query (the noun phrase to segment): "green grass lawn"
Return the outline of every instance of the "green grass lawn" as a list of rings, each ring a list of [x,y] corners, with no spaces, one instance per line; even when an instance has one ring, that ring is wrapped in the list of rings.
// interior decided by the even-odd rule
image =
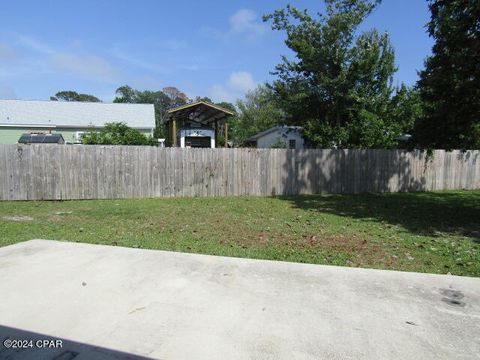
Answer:
[[[269,198],[265,197],[182,198],[168,199],[20,202],[0,202],[0,246],[37,238],[209,254],[313,263],[364,267],[475,276],[480,276],[480,191],[458,191],[454,192],[307,196]]]

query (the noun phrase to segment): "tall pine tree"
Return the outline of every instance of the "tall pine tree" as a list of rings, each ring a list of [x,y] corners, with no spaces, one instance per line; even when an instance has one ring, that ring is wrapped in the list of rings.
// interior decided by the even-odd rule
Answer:
[[[428,24],[428,32],[435,40],[431,56],[426,60],[425,69],[420,74],[418,85],[425,108],[424,116],[418,123],[415,129],[413,139],[416,145],[427,148],[466,149],[480,149],[480,2],[476,0],[430,0],[429,5],[431,13],[431,20]]]

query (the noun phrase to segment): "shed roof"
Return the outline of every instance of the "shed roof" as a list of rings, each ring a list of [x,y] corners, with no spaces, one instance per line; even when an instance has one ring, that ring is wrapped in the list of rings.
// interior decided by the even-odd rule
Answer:
[[[293,126],[279,125],[270,128],[262,132],[256,134],[248,138],[246,141],[255,141],[264,136],[276,131],[299,131],[303,130],[303,128],[299,126]]]
[[[145,129],[151,129],[155,127],[155,117],[153,104],[128,104],[106,103],[74,102],[29,100],[0,100],[0,126],[20,126],[25,125],[50,126],[79,128],[92,126],[101,127],[110,122],[123,122],[132,128]]]
[[[165,122],[169,122],[171,120],[175,118],[185,118],[197,121],[204,124],[210,124],[215,121],[224,120],[228,117],[234,115],[233,112],[217,105],[201,101],[188,104],[184,105],[171,109],[167,111],[166,116]]]

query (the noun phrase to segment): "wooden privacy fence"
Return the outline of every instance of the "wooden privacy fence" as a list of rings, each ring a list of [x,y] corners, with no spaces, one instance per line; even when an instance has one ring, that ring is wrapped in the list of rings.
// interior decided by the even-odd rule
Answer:
[[[192,149],[127,146],[80,146],[36,145],[0,145],[0,200],[87,199],[200,196],[251,195],[281,195],[304,194],[415,191],[454,189],[480,189],[480,151],[435,151],[431,156],[419,151],[410,152],[398,150],[296,150],[274,149]]]

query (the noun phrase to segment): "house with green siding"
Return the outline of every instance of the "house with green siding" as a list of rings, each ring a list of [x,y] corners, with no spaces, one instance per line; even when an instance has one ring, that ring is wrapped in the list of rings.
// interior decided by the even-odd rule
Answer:
[[[155,124],[154,106],[150,104],[132,104],[73,102],[30,100],[0,100],[0,144],[16,144],[23,133],[45,133],[62,134],[66,143],[81,143],[82,135],[94,129],[101,129],[106,123],[117,122],[122,122],[146,135],[152,135]]]

